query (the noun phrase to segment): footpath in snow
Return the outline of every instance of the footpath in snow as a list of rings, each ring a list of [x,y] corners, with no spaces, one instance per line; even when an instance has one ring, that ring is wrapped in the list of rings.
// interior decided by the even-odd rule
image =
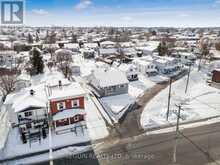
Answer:
[[[144,129],[156,128],[161,126],[176,122],[177,115],[176,114],[177,108],[175,104],[184,103],[182,108],[185,109],[181,113],[181,122],[187,122],[213,117],[220,115],[220,100],[219,102],[220,94],[220,90],[213,87],[208,86],[206,82],[207,78],[205,73],[199,72],[195,68],[195,70],[191,72],[188,90],[187,94],[185,94],[185,88],[187,80],[187,76],[179,80],[172,84],[171,101],[170,111],[169,116],[169,122],[166,121],[166,117],[168,101],[168,95],[169,87],[168,87],[162,91],[147,104],[141,116],[141,124]]]

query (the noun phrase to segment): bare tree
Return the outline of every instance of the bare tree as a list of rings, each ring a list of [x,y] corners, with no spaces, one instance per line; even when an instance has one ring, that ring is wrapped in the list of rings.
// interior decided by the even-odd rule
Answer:
[[[220,41],[216,43],[215,46],[216,50],[220,51]]]
[[[62,49],[57,52],[56,53],[56,61],[58,65],[57,65],[59,70],[62,72],[65,77],[66,78],[70,78],[72,74],[71,66],[72,60],[73,62],[72,58],[72,54],[71,51],[63,49]]]
[[[1,69],[0,72],[0,90],[3,96],[3,101],[4,101],[8,94],[9,94],[15,90],[15,85],[17,80],[18,72],[17,70],[11,70],[5,69]]]
[[[201,68],[201,63],[203,59],[204,59],[206,63],[206,60],[211,58],[210,49],[210,47],[209,40],[205,39],[202,39],[200,43],[200,50],[201,54],[199,58],[200,58],[198,68],[199,71]]]
[[[50,44],[49,45],[46,49],[46,52],[47,50],[49,54],[50,52],[51,58],[52,60],[54,55],[54,54],[56,50],[56,47],[54,45]]]

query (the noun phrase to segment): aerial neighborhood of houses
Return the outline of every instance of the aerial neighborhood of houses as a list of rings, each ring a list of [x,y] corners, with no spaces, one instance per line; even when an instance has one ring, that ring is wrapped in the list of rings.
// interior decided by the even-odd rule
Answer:
[[[195,108],[192,97],[205,97],[203,93],[209,93],[212,100],[219,97],[220,81],[220,29],[216,28],[125,28],[108,28],[102,27],[90,28],[56,27],[20,27],[16,28],[2,27],[0,31],[0,109],[1,124],[0,129],[0,150],[4,152],[0,159],[5,159],[46,150],[103,139],[109,136],[112,128],[125,120],[127,114],[134,110],[137,106],[142,107],[138,121],[143,130],[159,127],[167,124],[166,117],[166,109],[169,85],[173,84],[171,94],[174,100],[183,99],[188,100],[188,104],[192,106],[191,110],[184,112],[186,122],[208,117],[217,116],[220,111],[219,107],[214,111],[204,108]],[[145,100],[150,91],[157,87],[162,89],[149,100]],[[170,122],[176,122],[171,111]],[[212,106],[219,106],[216,101]],[[184,90],[187,83],[186,94]],[[203,100],[208,98],[197,98]],[[202,111],[206,109],[206,114]]]

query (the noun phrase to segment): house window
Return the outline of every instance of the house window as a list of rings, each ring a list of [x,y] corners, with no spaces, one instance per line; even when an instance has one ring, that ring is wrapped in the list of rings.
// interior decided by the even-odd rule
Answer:
[[[24,113],[25,117],[29,117],[32,116],[32,112],[30,111]]]
[[[60,110],[64,110],[65,108],[65,102],[59,102],[61,103],[57,103],[57,109]]]
[[[69,125],[69,119],[68,118],[66,119],[57,120],[56,122],[56,127],[66,126]]]
[[[75,116],[70,118],[70,123],[73,124],[78,123],[76,122],[84,121],[84,115],[81,115],[79,114]]]
[[[124,85],[120,85],[120,88],[124,88]]]
[[[75,115],[77,116],[74,116],[74,121],[77,122],[80,120],[79,115]]]
[[[26,126],[27,129],[31,129],[32,127],[31,123],[27,123]]]
[[[72,107],[75,108],[81,106],[79,104],[79,100],[72,100]]]

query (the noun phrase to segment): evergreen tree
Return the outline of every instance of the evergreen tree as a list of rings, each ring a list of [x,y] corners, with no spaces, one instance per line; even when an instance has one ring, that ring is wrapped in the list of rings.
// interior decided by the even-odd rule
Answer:
[[[158,46],[158,50],[159,56],[164,56],[168,54],[168,48],[165,42],[161,42]]]
[[[35,41],[37,42],[41,41],[40,40],[38,33],[39,32],[36,32],[36,36]]]
[[[76,35],[72,33],[71,39],[71,43],[77,43],[77,35]]]
[[[28,43],[33,43],[34,39],[33,41],[33,37],[29,32],[28,37]]]
[[[30,58],[31,66],[31,70],[30,68],[31,75],[35,75],[43,73],[44,67],[43,58],[42,60],[41,52],[36,48],[34,48],[31,52],[31,60]]]

